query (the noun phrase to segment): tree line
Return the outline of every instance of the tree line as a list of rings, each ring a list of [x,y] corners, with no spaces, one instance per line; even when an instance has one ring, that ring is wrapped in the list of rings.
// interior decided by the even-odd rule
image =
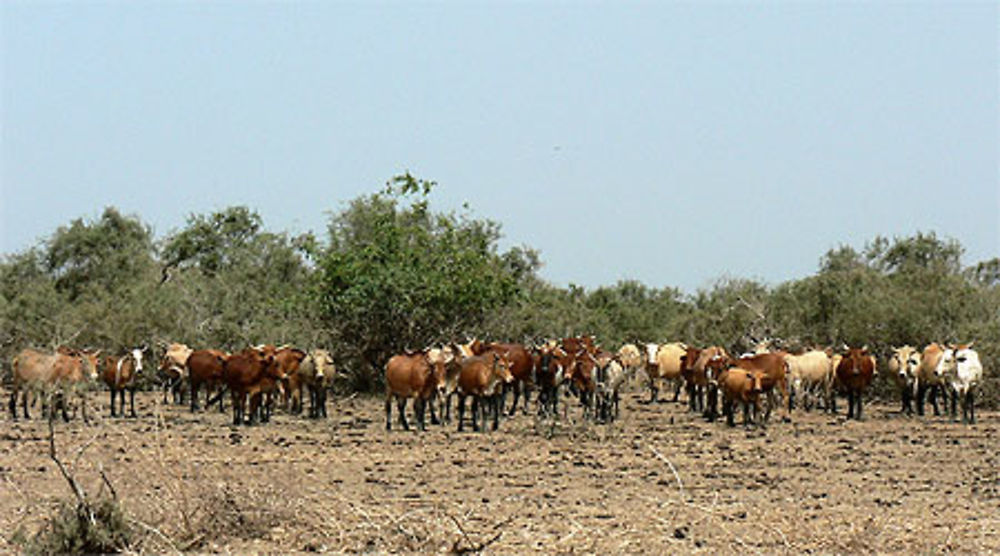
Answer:
[[[470,337],[521,341],[593,333],[605,347],[633,341],[681,340],[694,345],[721,345],[737,353],[761,337],[779,338],[785,347],[865,345],[884,355],[892,344],[922,346],[929,341],[976,341],[989,379],[983,398],[998,402],[996,363],[1000,357],[1000,257],[963,267],[960,243],[928,232],[900,238],[875,237],[860,249],[840,245],[821,256],[816,274],[771,286],[753,279],[726,277],[690,296],[675,288],[653,288],[631,279],[593,289],[555,286],[539,277],[541,255],[527,245],[500,251],[501,224],[463,212],[435,212],[429,204],[436,183],[405,174],[393,178],[378,191],[354,199],[330,217],[325,234],[292,235],[266,230],[259,213],[243,205],[189,217],[184,227],[158,239],[140,218],[109,207],[96,219],[75,219],[32,247],[0,258],[0,354],[5,367],[17,351],[28,346],[51,348],[65,344],[113,349],[170,341],[233,350],[249,344],[269,343],[327,347],[345,372],[342,388],[358,391],[381,389],[381,366],[395,352]]]

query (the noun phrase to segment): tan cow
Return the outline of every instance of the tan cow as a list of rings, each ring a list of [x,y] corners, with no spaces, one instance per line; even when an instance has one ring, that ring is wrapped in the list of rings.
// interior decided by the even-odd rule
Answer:
[[[919,383],[918,376],[921,358],[921,353],[914,347],[906,345],[898,348],[892,347],[888,363],[888,367],[901,393],[901,413],[908,415],[913,415],[913,400],[916,396]]]
[[[167,403],[168,392],[173,392],[174,404],[183,403],[183,383],[187,378],[187,360],[194,350],[183,343],[171,343],[165,347],[164,353],[160,360],[158,371],[158,377],[163,389],[163,404]]]
[[[61,406],[63,420],[69,420],[66,408],[67,393],[75,391],[79,397],[83,419],[87,422],[86,407],[86,397],[87,383],[98,379],[98,359],[100,351],[75,350],[62,348],[55,355],[28,348],[21,351],[12,361],[13,381],[9,407],[12,418],[16,420],[16,402],[18,394],[22,394],[22,407],[25,420],[30,418],[28,411],[28,388],[39,388],[54,391],[56,403],[50,405],[50,411],[55,411],[57,405]]]
[[[680,390],[683,384],[681,358],[686,353],[687,347],[684,343],[675,342],[661,345],[650,343],[643,345],[643,360],[646,372],[649,379],[650,397],[649,404],[658,401],[659,383],[665,381],[674,384],[674,403],[679,399]]]
[[[790,405],[794,405],[794,397],[799,396],[802,400],[803,408],[808,411],[813,407],[817,400],[822,400],[827,408],[830,403],[830,398],[833,392],[834,372],[830,355],[826,351],[818,350],[810,350],[798,355],[792,354],[785,354],[785,360],[788,367],[788,379],[790,386]]]
[[[296,375],[296,379],[299,385],[298,395],[300,399],[299,403],[301,407],[301,387],[304,386],[308,390],[310,399],[309,418],[327,418],[326,403],[327,390],[332,386],[336,373],[336,368],[329,351],[321,349],[312,349],[299,366]]]

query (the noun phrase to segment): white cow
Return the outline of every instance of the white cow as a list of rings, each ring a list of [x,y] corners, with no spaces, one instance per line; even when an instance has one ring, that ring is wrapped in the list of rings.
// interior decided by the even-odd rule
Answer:
[[[951,413],[953,419],[957,419],[957,411],[956,402],[960,401],[962,408],[962,422],[975,423],[974,408],[974,390],[982,382],[983,370],[978,353],[972,349],[972,343],[946,348],[934,372],[951,386],[952,394]]]

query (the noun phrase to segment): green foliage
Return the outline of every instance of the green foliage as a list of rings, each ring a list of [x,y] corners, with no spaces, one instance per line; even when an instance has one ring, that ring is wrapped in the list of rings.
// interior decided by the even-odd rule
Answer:
[[[534,264],[524,250],[499,255],[496,250],[500,226],[490,221],[429,212],[426,196],[434,185],[405,176],[392,180],[383,192],[354,200],[347,209],[331,218],[328,249],[319,257],[316,296],[324,323],[333,331],[336,344],[352,351],[344,355],[359,369],[362,386],[372,386],[380,375],[378,371],[392,353],[446,339],[456,339],[485,320],[491,312],[511,302],[519,294],[519,279]],[[419,197],[404,206],[404,199],[414,195]]]
[[[976,340],[992,387],[1000,394],[994,366],[1000,358],[1000,257],[962,268],[962,245],[928,232],[900,238],[876,237],[860,249],[842,244],[821,256],[816,274],[770,287],[755,280],[727,277],[689,297],[672,288],[656,289],[630,279],[590,290],[576,285],[560,287],[539,279],[540,255],[528,246],[499,252],[500,224],[464,214],[432,212],[429,199],[437,184],[406,174],[392,178],[379,192],[354,199],[330,218],[325,239],[309,233],[296,237],[267,231],[259,213],[240,206],[188,217],[186,226],[154,244],[149,225],[110,206],[95,220],[76,219],[36,246],[0,258],[0,358],[5,361],[25,346],[52,348],[63,343],[112,349],[179,340],[195,347],[234,349],[253,343],[269,342],[328,347],[353,375],[352,388],[371,390],[379,385],[382,365],[392,353],[443,341],[480,338],[529,342],[543,338],[592,333],[610,349],[628,341],[684,341],[694,345],[719,344],[735,352],[749,348],[755,338],[780,337],[789,346],[867,344],[883,357],[892,345]]]

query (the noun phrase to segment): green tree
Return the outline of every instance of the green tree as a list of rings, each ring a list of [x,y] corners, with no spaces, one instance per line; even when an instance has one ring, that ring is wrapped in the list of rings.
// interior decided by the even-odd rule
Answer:
[[[415,348],[443,340],[457,339],[480,326],[490,314],[516,299],[525,273],[531,273],[534,262],[521,251],[499,255],[496,248],[500,227],[493,221],[430,212],[427,199],[435,184],[406,174],[390,181],[382,192],[352,200],[347,209],[331,217],[328,247],[318,260],[318,282],[315,292],[325,325],[333,332],[338,349],[344,350],[355,369],[359,387],[370,389],[381,380],[380,369],[389,356],[407,348]]]

